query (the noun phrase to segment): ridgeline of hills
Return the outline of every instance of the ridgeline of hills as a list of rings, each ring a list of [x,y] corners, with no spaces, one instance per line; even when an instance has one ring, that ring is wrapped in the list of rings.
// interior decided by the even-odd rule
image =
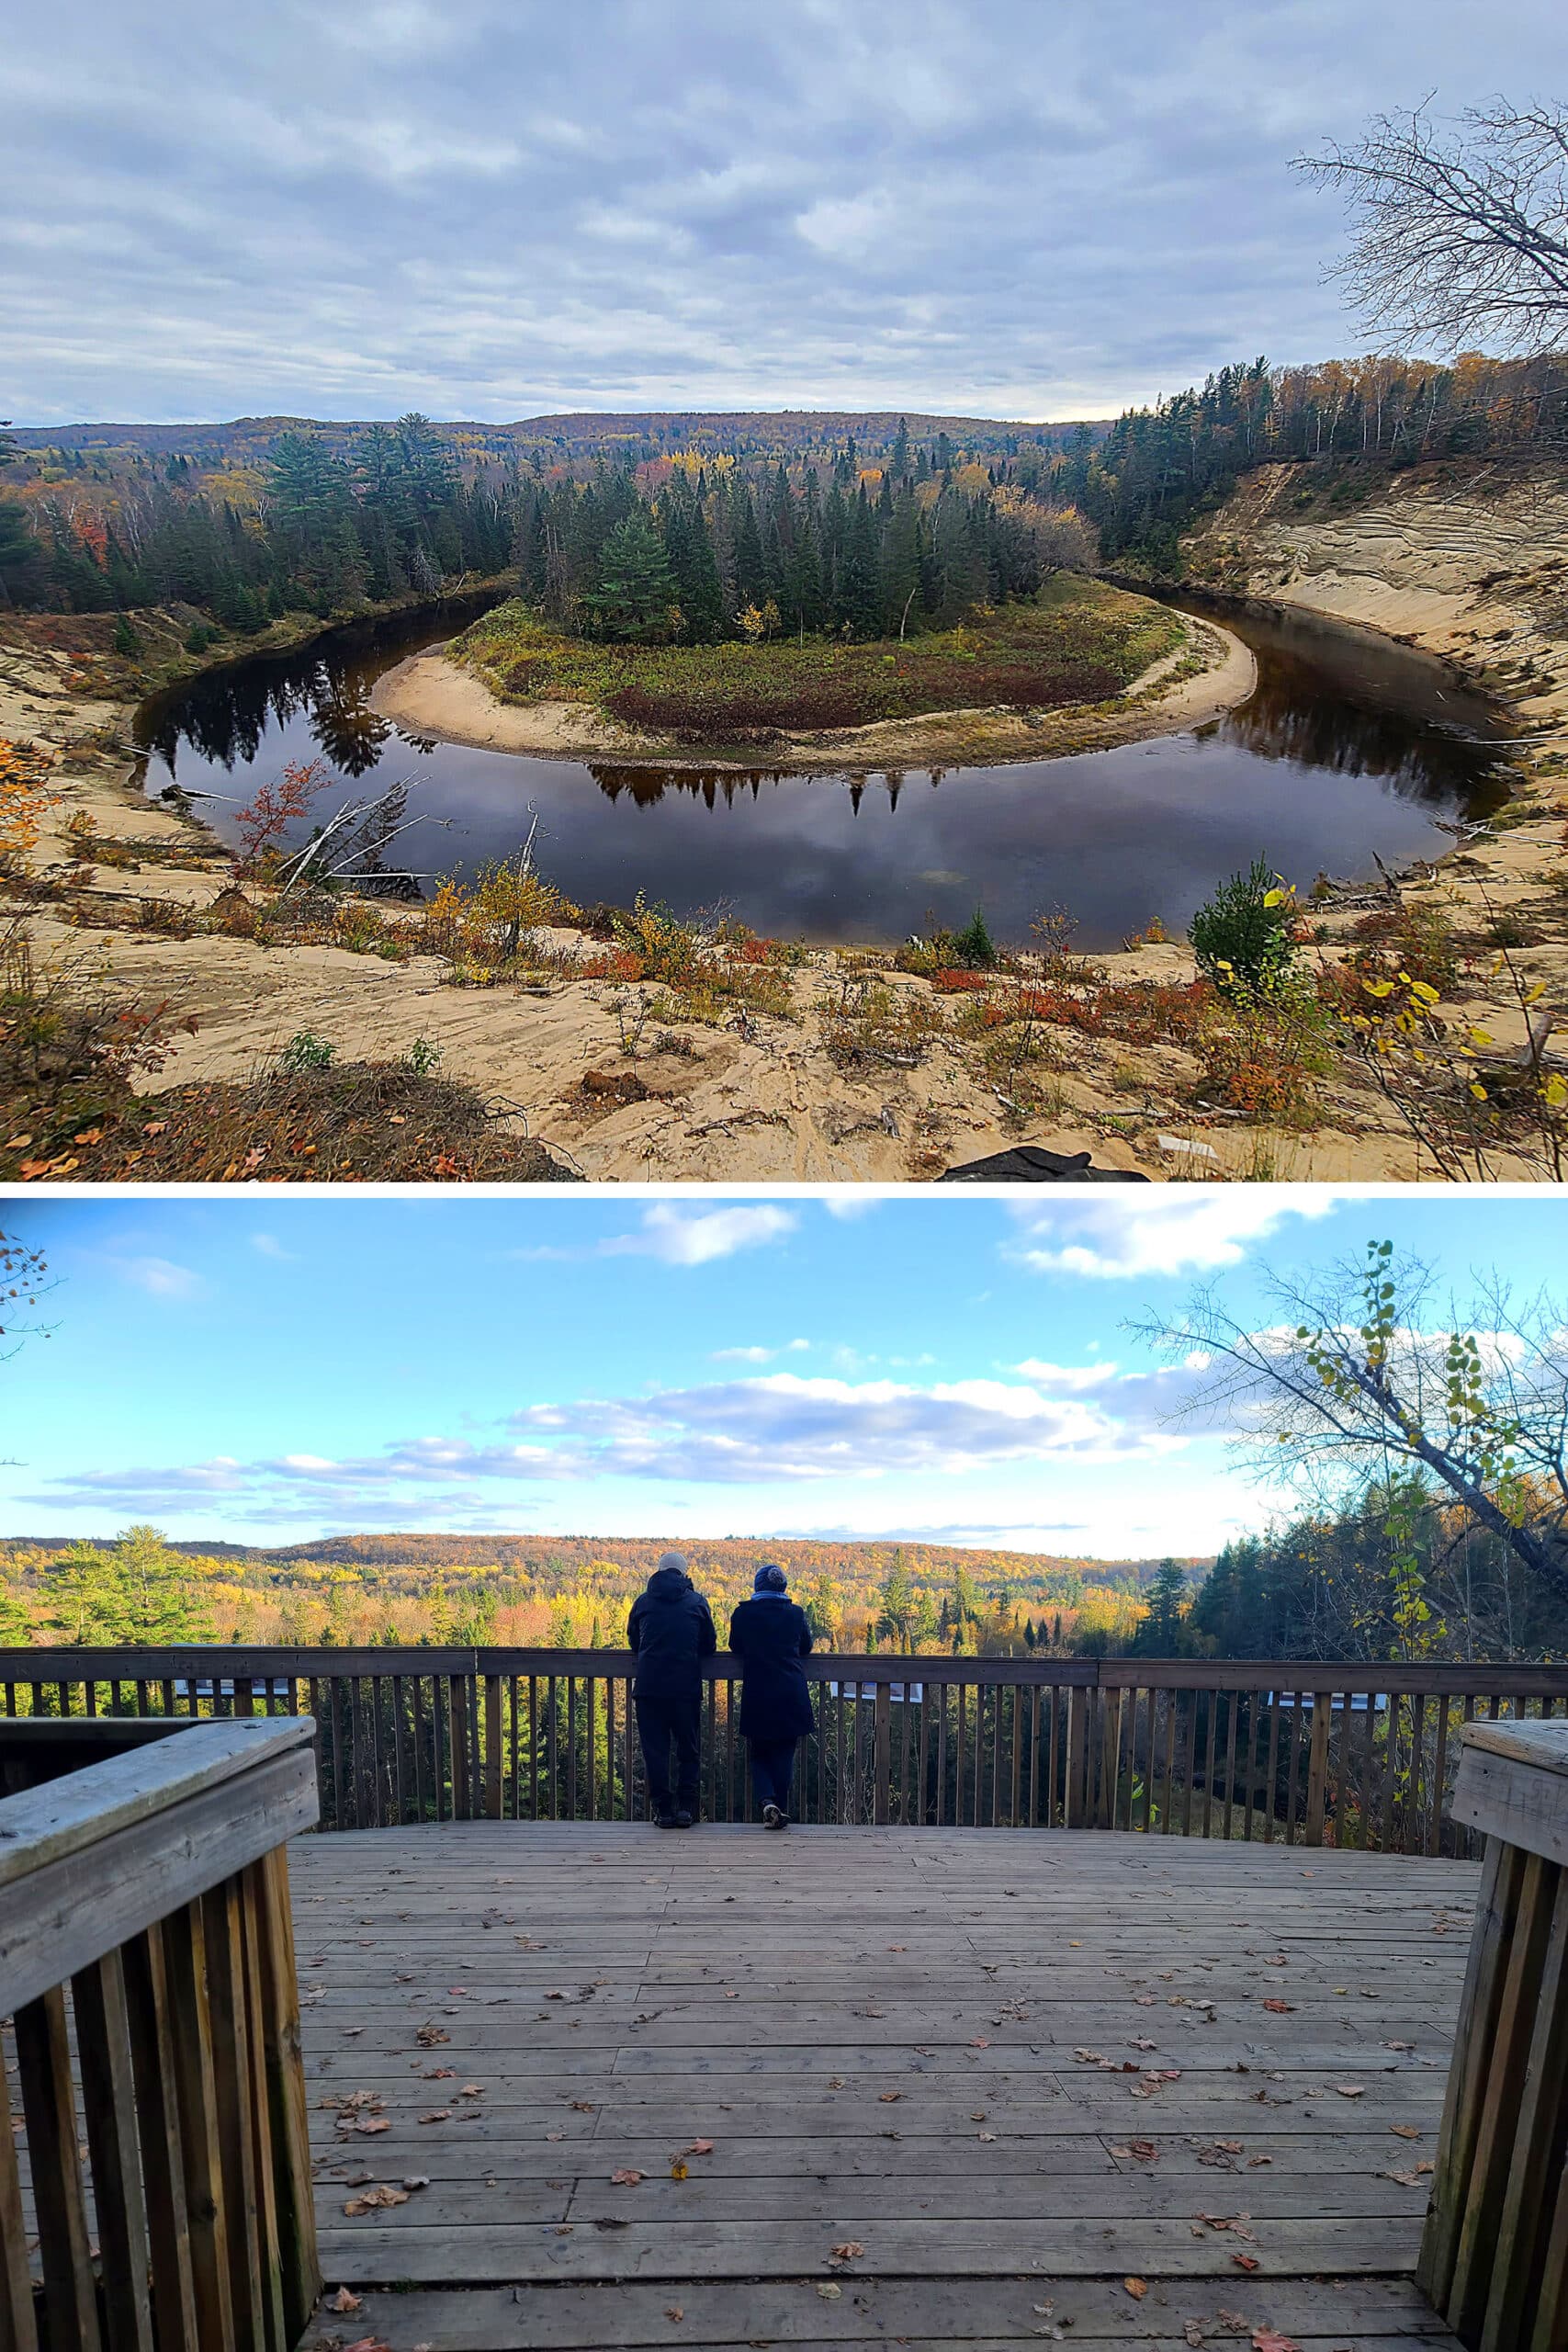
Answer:
[[[230,1561],[285,1576],[296,1566],[446,1572],[481,1566],[534,1577],[573,1573],[592,1566],[613,1566],[634,1576],[649,1574],[664,1548],[680,1548],[697,1571],[728,1580],[765,1558],[775,1558],[797,1577],[818,1574],[880,1582],[899,1557],[906,1572],[919,1582],[948,1581],[959,1569],[999,1582],[1032,1584],[1047,1578],[1078,1578],[1136,1589],[1159,1565],[1152,1558],[1107,1559],[927,1544],[751,1538],[705,1539],[657,1534],[641,1537],[376,1532],[331,1536],[285,1546],[245,1545],[213,1538],[170,1540],[165,1548],[190,1557]],[[0,1541],[0,1555],[52,1555],[86,1543],[107,1551],[116,1539],[19,1533]],[[1184,1557],[1188,1568],[1209,1566],[1210,1555]]]
[[[680,452],[706,450],[734,457],[793,456],[840,448],[851,441],[868,454],[891,448],[902,425],[911,439],[936,442],[943,434],[953,446],[976,456],[1016,455],[1021,447],[1064,448],[1079,429],[1077,421],[1031,422],[892,412],[578,412],[544,415],[501,424],[467,420],[436,422],[436,433],[476,454],[642,459]],[[139,452],[148,457],[188,456],[207,465],[243,466],[265,460],[285,435],[308,434],[334,454],[348,454],[371,429],[376,420],[342,421],[276,415],[212,423],[164,424],[94,423],[11,428],[10,439],[27,451]],[[1111,419],[1085,421],[1096,443],[1110,431]]]

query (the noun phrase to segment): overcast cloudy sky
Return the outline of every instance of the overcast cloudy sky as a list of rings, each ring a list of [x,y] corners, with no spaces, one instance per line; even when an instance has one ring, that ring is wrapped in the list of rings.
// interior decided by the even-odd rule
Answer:
[[[1327,1188],[1164,1187],[1056,1200],[637,1200],[262,1194],[217,1200],[27,1199],[6,1223],[48,1253],[59,1282],[43,1309],[54,1329],[0,1364],[0,1533],[104,1533],[147,1518],[177,1535],[280,1541],[375,1527],[627,1534],[876,1535],[1113,1556],[1207,1551],[1266,1510],[1215,1435],[1168,1422],[1191,1381],[1128,1336],[1127,1319],[1179,1310],[1193,1279],[1216,1277],[1244,1321],[1269,1315],[1263,1271],[1352,1259],[1383,1235],[1427,1258],[1462,1291],[1473,1267],[1530,1288],[1564,1261],[1562,1203],[1470,1193],[1340,1200]]]
[[[273,413],[508,419],[556,409],[877,405],[1046,418],[1101,413],[1175,389],[1230,356],[1321,357],[1355,340],[1319,270],[1341,232],[1338,201],[1293,179],[1289,156],[1434,91],[1440,112],[1492,94],[1568,96],[1568,11],[1540,0],[1216,0],[1199,9],[1152,0],[264,0],[245,9],[180,0],[71,0],[10,12],[5,40],[6,195],[0,219],[0,412],[18,422],[194,420]]]

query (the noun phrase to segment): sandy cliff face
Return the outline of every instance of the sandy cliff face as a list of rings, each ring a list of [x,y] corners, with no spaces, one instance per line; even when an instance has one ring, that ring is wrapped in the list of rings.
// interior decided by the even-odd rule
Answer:
[[[1568,459],[1454,463],[1371,479],[1369,489],[1352,473],[1325,492],[1315,470],[1303,466],[1269,467],[1247,478],[1220,512],[1183,542],[1190,576],[1195,583],[1372,628],[1454,661],[1474,678],[1509,697],[1531,726],[1568,718]]]

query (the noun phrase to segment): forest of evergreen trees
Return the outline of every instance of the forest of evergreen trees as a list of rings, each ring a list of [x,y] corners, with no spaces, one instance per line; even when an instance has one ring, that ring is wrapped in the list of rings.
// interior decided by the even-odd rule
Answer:
[[[863,639],[950,625],[974,605],[1029,594],[1047,569],[1133,560],[1174,576],[1180,531],[1258,466],[1307,459],[1334,474],[1327,496],[1351,503],[1393,469],[1450,458],[1568,447],[1568,355],[1514,360],[1463,356],[1449,367],[1382,356],[1277,369],[1261,358],[1221,368],[1200,388],[1122,414],[1112,426],[998,427],[964,447],[943,428],[920,438],[902,422],[861,442],[755,430],[672,451],[666,432],[621,435],[615,453],[434,424],[414,413],[385,425],[247,432],[238,451],[210,447],[211,428],[192,429],[197,449],[0,441],[0,603],[60,611],[112,611],[183,602],[242,636],[292,610],[326,616],[479,580],[504,582],[569,630],[623,640],[708,644],[727,638],[827,633]]]

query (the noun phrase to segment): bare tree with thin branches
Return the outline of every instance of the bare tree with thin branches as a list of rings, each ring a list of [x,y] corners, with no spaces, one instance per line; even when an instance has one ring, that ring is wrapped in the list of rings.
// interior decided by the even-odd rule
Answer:
[[[1538,101],[1518,108],[1499,96],[1442,123],[1429,116],[1430,97],[1408,114],[1376,116],[1359,141],[1294,158],[1292,165],[1319,186],[1335,187],[1348,198],[1355,225],[1354,242],[1328,275],[1344,286],[1370,331],[1391,348],[1424,344],[1450,352],[1492,345],[1527,353],[1551,348],[1568,335],[1568,108]]]
[[[1133,1325],[1139,1336],[1184,1365],[1191,1385],[1174,1419],[1227,1431],[1263,1478],[1293,1484],[1330,1508],[1348,1508],[1372,1484],[1414,1478],[1427,1494],[1446,1497],[1509,1551],[1550,1593],[1568,1600],[1568,1317],[1548,1294],[1517,1303],[1500,1283],[1481,1282],[1462,1316],[1451,1303],[1438,1317],[1430,1273],[1416,1261],[1397,1261],[1389,1243],[1371,1243],[1364,1265],[1336,1268],[1305,1284],[1283,1273],[1270,1278],[1271,1320],[1261,1329],[1237,1321],[1213,1286],[1196,1292],[1179,1319]]]

